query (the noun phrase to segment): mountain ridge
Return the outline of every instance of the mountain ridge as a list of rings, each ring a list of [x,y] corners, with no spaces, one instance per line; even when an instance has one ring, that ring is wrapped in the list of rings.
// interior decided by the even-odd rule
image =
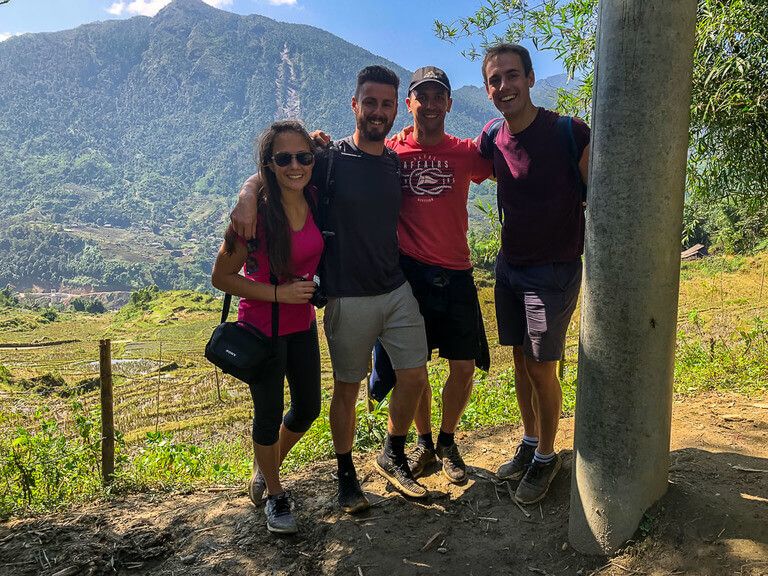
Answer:
[[[207,287],[211,262],[239,183],[255,169],[252,142],[275,118],[300,117],[310,129],[321,128],[339,138],[354,131],[354,119],[348,107],[358,70],[367,64],[389,65],[401,77],[400,108],[395,130],[410,122],[402,102],[410,71],[314,26],[282,23],[260,15],[237,15],[213,7],[199,0],[175,0],[151,18],[143,16],[85,24],[71,30],[19,36],[0,43],[0,215],[8,225],[0,235],[0,246],[11,252],[0,256],[0,285],[132,289],[154,282],[164,288]],[[449,132],[473,137],[495,112],[481,88],[469,86],[454,90],[454,106],[446,121]]]

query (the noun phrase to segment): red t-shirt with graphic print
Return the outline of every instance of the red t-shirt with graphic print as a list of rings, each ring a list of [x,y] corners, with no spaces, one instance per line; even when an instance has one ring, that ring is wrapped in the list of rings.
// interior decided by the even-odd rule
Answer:
[[[398,239],[401,252],[421,262],[456,270],[471,269],[470,253],[467,241],[468,221],[467,203],[470,181],[478,183],[489,177],[492,172],[491,162],[481,157],[474,141],[470,139],[460,139],[447,133],[439,144],[432,146],[422,146],[410,135],[403,141],[387,140],[386,145],[397,153],[401,161],[401,177],[402,199],[398,227]]]

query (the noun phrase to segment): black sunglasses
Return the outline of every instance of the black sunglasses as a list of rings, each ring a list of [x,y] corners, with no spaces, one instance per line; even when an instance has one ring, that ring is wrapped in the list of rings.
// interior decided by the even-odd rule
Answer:
[[[308,166],[314,162],[314,154],[310,152],[301,152],[294,154],[286,152],[281,152],[272,156],[272,160],[278,167],[285,167],[289,165],[295,157],[300,165]]]

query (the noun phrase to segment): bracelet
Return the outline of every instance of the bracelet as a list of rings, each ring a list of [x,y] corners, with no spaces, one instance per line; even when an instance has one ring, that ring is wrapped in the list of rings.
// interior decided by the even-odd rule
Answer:
[[[275,284],[274,289],[274,302],[277,303],[278,303],[277,290],[278,286],[279,285]]]

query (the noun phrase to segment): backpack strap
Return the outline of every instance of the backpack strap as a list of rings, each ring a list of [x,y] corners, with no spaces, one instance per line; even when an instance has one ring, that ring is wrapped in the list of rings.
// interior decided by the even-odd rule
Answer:
[[[304,190],[304,196],[307,203],[310,211],[317,227],[320,228],[320,225],[318,221],[319,216],[318,212],[318,208],[319,192],[315,186],[309,185]]]
[[[396,171],[399,182],[402,174],[400,158],[396,152],[389,148],[385,147],[384,150],[384,154],[388,156],[394,163]]]
[[[573,118],[570,116],[559,116],[556,122],[557,131],[561,141],[565,144],[568,151],[571,168],[579,184],[579,188],[581,193],[582,201],[586,203],[587,193],[587,187],[582,178],[579,166],[579,156],[573,132]]]
[[[488,138],[494,147],[498,148],[496,142],[499,132],[504,121],[503,117],[492,120],[485,132]],[[503,210],[500,196],[497,191],[496,197],[497,201],[497,209],[499,221],[503,226]],[[493,175],[495,179],[495,168],[493,168]]]
[[[324,189],[318,190],[318,200],[316,224],[321,231],[324,241],[336,235],[334,232],[328,229],[330,207],[335,194],[335,189],[334,167],[336,157],[340,152],[337,142],[331,142],[327,148],[327,153],[326,172],[324,182]]]

